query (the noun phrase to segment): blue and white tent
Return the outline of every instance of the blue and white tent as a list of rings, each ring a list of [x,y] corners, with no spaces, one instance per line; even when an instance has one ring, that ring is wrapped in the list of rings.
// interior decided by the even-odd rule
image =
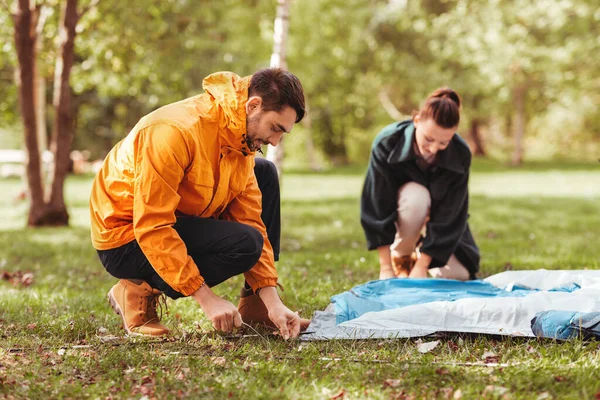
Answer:
[[[369,282],[332,297],[330,305],[323,311],[316,312],[306,333],[301,337],[305,340],[387,338],[416,337],[441,332],[459,332],[517,336],[540,336],[564,339],[580,335],[600,335],[600,270],[544,270],[532,271],[509,271],[494,275],[482,280],[464,282],[440,279],[394,279]]]

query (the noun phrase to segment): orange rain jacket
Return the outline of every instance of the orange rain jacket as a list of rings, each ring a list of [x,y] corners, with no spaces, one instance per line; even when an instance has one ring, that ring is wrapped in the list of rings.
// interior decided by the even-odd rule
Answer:
[[[244,275],[253,289],[277,285],[277,278],[273,253],[261,216],[261,194],[253,171],[255,160],[242,139],[246,132],[246,105],[250,77],[241,78],[231,72],[219,72],[206,77],[203,82],[204,93],[163,107],[142,118],[125,138],[116,145],[107,156],[92,186],[90,202],[92,243],[97,250],[105,250],[119,247],[135,239],[157,273],[175,290],[189,297],[204,281],[198,268],[188,253],[185,245],[173,227],[177,215],[184,215],[237,221],[257,228],[265,238],[262,254],[257,264]]]

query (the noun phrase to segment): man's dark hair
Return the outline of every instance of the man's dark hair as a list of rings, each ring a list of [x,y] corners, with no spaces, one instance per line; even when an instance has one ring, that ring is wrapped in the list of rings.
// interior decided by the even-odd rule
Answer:
[[[248,97],[257,96],[262,97],[262,107],[264,111],[272,111],[279,112],[286,106],[293,108],[297,113],[296,123],[300,122],[303,118],[305,114],[305,100],[302,86],[298,78],[288,71],[278,68],[266,68],[258,71],[252,75],[248,91]]]

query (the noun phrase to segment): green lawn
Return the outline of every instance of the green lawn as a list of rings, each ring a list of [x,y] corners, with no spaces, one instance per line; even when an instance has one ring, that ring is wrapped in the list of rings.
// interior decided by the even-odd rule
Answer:
[[[0,398],[204,398],[346,398],[518,398],[531,399],[594,398],[600,396],[600,343],[596,341],[559,343],[543,340],[454,335],[441,338],[441,345],[428,354],[417,352],[417,339],[314,342],[284,341],[265,332],[248,331],[229,336],[217,335],[192,299],[169,301],[169,313],[164,320],[174,333],[167,340],[125,339],[117,318],[107,304],[104,296],[115,280],[105,273],[90,245],[87,200],[90,178],[69,178],[67,189],[72,222],[71,228],[49,229],[23,229],[27,205],[14,200],[22,184],[16,180],[0,180],[0,271],[33,273],[33,283],[28,286],[15,286],[0,280]],[[476,162],[471,179],[471,226],[482,251],[481,277],[511,269],[596,269],[600,267],[600,167],[596,165],[538,166],[517,170],[488,162]],[[278,267],[285,292],[281,293],[287,305],[308,317],[327,306],[330,296],[378,277],[377,254],[366,251],[359,219],[359,196],[364,168],[352,168],[316,174],[303,171],[286,174],[283,181],[283,250]],[[215,288],[219,294],[235,303],[243,280],[238,277]],[[486,352],[502,365],[493,367],[470,365],[485,358]]]

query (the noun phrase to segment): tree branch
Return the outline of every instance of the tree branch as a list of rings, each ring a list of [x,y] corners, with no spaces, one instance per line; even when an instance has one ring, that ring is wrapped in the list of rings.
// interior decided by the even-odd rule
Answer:
[[[44,2],[43,2],[37,6],[35,6],[40,8],[40,10],[39,15],[36,27],[36,33],[39,37],[41,35],[46,22],[51,13],[51,8],[45,6]]]
[[[84,7],[82,10],[78,15],[78,20],[79,20],[90,10],[95,7],[99,4],[100,0],[92,0],[88,6]]]
[[[404,117],[401,112],[397,109],[390,99],[388,93],[388,88],[384,88],[380,90],[378,95],[380,102],[384,109],[388,114],[391,118],[397,121],[401,121]]]

